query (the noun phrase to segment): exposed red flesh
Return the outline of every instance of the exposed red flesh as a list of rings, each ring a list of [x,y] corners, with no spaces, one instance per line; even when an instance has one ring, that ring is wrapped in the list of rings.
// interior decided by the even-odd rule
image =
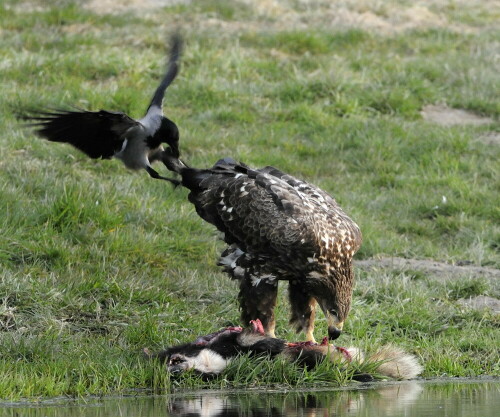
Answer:
[[[237,333],[241,333],[243,329],[242,328],[242,327],[237,326],[235,327],[228,327],[215,332],[208,335],[198,337],[195,341],[194,343],[199,346],[202,346],[207,344],[215,339],[220,336],[224,334],[236,332]]]
[[[262,322],[261,323],[260,319],[255,319],[257,320],[251,320],[250,323],[252,325],[254,333],[255,332],[264,335],[265,333]]]
[[[347,361],[350,362],[352,361],[352,359],[351,355],[347,349],[343,347],[341,347],[335,346],[336,350],[342,353]]]

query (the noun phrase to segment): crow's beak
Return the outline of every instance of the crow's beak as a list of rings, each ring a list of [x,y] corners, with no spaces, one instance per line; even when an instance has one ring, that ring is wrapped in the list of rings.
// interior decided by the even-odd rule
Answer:
[[[176,158],[179,158],[180,154],[180,153],[179,149],[178,144],[174,144],[176,145],[169,145],[170,155]]]

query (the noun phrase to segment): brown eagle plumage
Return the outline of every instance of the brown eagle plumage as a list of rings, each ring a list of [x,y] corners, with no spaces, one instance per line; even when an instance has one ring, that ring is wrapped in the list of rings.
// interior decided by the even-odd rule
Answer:
[[[220,160],[210,169],[196,169],[188,167],[167,150],[164,154],[164,165],[182,176],[182,185],[190,190],[189,199],[194,205],[198,214],[224,234],[224,239],[228,246],[221,255],[219,263],[230,276],[240,281],[239,300],[244,324],[260,318],[266,334],[274,336],[275,323],[274,308],[276,304],[278,280],[289,281],[289,296],[292,314],[290,322],[300,331],[305,331],[307,340],[313,340],[315,311],[317,302],[327,318],[329,338],[334,339],[338,337],[350,308],[353,283],[352,257],[361,245],[361,233],[357,224],[350,219],[331,196],[317,187],[284,173],[273,167],[254,169],[228,158]]]

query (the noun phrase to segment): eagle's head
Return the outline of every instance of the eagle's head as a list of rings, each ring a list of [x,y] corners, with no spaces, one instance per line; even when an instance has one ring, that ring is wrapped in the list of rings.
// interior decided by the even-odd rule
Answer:
[[[346,318],[350,308],[350,300],[345,300],[343,304],[338,303],[337,297],[329,297],[328,296],[321,298],[316,298],[327,319],[328,327],[328,340],[336,340],[341,334],[343,327],[345,318]]]
[[[351,266],[344,268],[339,268],[334,270],[330,270],[328,274],[317,278],[314,283],[314,296],[327,319],[328,327],[328,336],[329,340],[336,340],[341,334],[345,320],[350,310],[353,286],[353,274]]]

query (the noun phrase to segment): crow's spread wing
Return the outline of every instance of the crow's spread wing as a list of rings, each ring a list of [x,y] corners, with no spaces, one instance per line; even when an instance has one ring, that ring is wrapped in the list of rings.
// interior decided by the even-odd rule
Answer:
[[[161,109],[164,96],[166,90],[176,77],[178,73],[179,69],[179,64],[180,58],[182,51],[182,39],[179,34],[175,34],[172,36],[171,43],[172,43],[169,57],[168,66],[167,70],[160,84],[157,88],[155,92],[151,102],[148,108],[148,114],[150,108],[154,106]]]
[[[103,110],[95,112],[85,111],[55,110],[51,111],[32,112],[23,119],[30,121],[38,135],[50,141],[68,143],[72,145],[92,158],[102,158],[109,159],[117,152],[121,150],[125,139],[124,135],[129,129],[139,125],[139,123],[122,112],[110,112]]]

